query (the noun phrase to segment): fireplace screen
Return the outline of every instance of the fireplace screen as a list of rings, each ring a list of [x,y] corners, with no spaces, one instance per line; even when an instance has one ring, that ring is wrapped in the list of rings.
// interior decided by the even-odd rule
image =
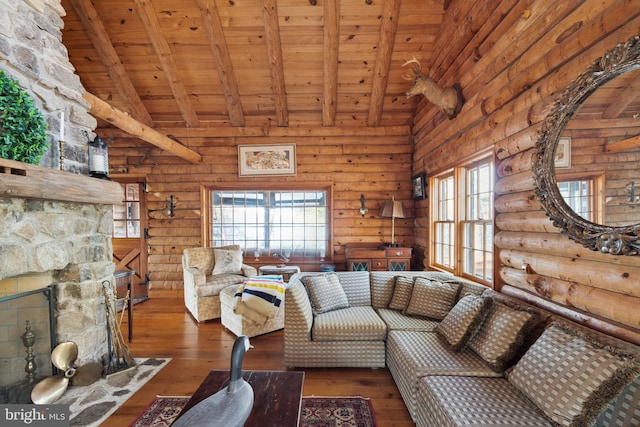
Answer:
[[[0,360],[0,403],[29,403],[31,390],[40,379],[56,373],[51,363],[51,352],[55,344],[55,328],[53,299],[54,291],[54,284],[45,288],[6,296],[0,298],[0,325],[3,329],[3,333],[0,337],[0,347],[1,351]]]

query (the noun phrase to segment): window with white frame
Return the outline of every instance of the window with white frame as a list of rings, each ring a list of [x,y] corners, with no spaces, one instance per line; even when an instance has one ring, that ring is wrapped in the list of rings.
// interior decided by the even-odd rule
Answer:
[[[432,178],[430,187],[432,192],[432,225],[430,258],[432,266],[460,275],[485,284],[490,284],[493,280],[493,194],[494,178],[493,162],[490,158],[458,167]]]
[[[572,210],[577,214],[588,221],[597,222],[595,218],[596,214],[595,203],[595,180],[590,178],[584,178],[586,179],[566,180],[566,181],[559,179],[557,183],[560,194]]]
[[[208,245],[215,247],[236,244],[241,246],[246,254],[258,257],[279,254],[292,258],[307,258],[324,259],[328,252],[329,238],[329,191],[325,189],[265,190],[215,189],[209,192],[209,204]]]
[[[138,238],[141,236],[140,215],[140,183],[121,183],[124,193],[125,198],[122,204],[113,206],[113,238]]]

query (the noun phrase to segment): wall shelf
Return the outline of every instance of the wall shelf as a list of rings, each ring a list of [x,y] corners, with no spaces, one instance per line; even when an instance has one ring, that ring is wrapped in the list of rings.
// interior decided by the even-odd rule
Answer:
[[[67,202],[114,205],[123,203],[123,191],[119,183],[72,173],[5,159],[0,159],[0,197],[34,199]]]

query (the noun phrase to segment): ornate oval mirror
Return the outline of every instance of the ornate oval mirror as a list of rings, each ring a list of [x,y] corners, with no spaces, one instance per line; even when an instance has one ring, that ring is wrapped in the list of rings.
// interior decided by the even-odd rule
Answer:
[[[536,195],[553,224],[571,239],[588,248],[610,254],[638,255],[640,251],[640,150],[640,58],[640,35],[614,48],[598,59],[565,90],[543,123],[536,145],[532,168],[536,185]]]

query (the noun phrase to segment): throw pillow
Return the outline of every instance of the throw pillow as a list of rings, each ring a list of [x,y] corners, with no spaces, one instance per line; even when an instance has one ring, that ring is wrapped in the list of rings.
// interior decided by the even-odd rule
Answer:
[[[526,308],[518,309],[495,301],[479,330],[469,343],[469,347],[497,372],[502,372],[509,366],[521,350],[526,337],[541,319],[535,312],[530,312]]]
[[[458,302],[437,326],[435,330],[446,340],[452,350],[459,351],[463,349],[479,328],[493,302],[493,298],[472,294],[468,294],[461,298]]]
[[[346,295],[339,281],[338,276],[333,272],[328,274],[314,275],[307,275],[302,277],[301,280],[305,287],[309,296],[314,315],[316,315],[330,311],[349,307],[349,303]]]
[[[509,382],[523,393],[553,421],[563,426],[592,425],[600,413],[617,394],[638,375],[639,364],[633,355],[613,346],[598,342],[597,338],[579,331],[564,323],[555,322],[545,330],[513,368],[508,377]]]
[[[213,275],[220,274],[242,274],[242,269],[243,256],[241,250],[227,249],[220,249],[214,248],[214,256],[215,262],[212,273]]]
[[[414,282],[413,278],[402,276],[397,276],[395,279],[394,289],[392,299],[387,308],[398,310],[405,310],[410,300]]]
[[[459,285],[454,283],[447,283],[429,280],[429,279],[419,277],[415,279],[409,303],[404,313],[408,315],[419,315],[428,317],[439,320],[443,319],[455,304]]]

